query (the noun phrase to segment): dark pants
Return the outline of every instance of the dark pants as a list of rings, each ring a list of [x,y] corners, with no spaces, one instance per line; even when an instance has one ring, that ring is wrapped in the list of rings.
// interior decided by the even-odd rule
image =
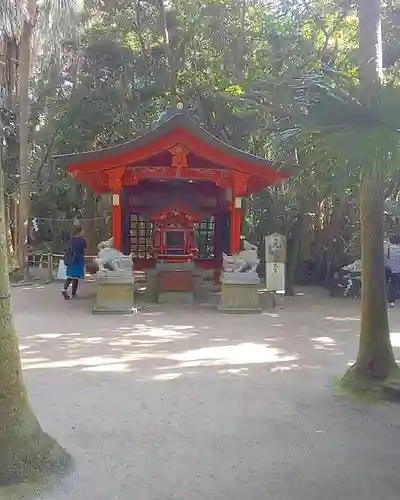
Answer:
[[[72,283],[72,295],[74,296],[76,295],[79,283],[79,279],[69,278],[67,278],[64,283],[64,290],[67,290],[70,284]]]
[[[387,272],[388,288],[388,301],[393,304],[400,295],[400,273],[393,273],[390,271]]]

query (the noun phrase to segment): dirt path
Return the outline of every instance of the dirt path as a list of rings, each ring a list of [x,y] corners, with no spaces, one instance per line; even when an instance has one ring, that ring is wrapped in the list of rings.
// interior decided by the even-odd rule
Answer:
[[[323,291],[311,290],[267,314],[256,316],[225,316],[206,308],[152,308],[141,310],[136,317],[92,316],[90,310],[92,300],[90,287],[82,291],[89,297],[78,302],[63,303],[55,286],[15,290],[13,294],[17,326],[20,334],[24,369],[31,399],[43,427],[58,439],[76,458],[75,470],[53,491],[44,496],[46,500],[134,500],[398,500],[400,488],[400,407],[395,405],[357,406],[338,400],[332,389],[334,378],[342,373],[356,353],[358,323],[358,303],[351,300],[328,299]],[[398,309],[391,312],[394,345],[400,346],[400,304]]]

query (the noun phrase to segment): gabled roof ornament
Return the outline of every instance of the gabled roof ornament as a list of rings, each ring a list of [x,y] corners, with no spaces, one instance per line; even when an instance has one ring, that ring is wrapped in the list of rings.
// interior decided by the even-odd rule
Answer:
[[[185,108],[184,104],[182,102],[178,102],[175,107],[171,106],[167,107],[163,113],[151,124],[153,129],[166,122],[170,119],[176,115],[184,115],[190,119],[195,123],[201,127],[206,128],[203,122],[199,118],[196,114],[195,109],[192,107]]]

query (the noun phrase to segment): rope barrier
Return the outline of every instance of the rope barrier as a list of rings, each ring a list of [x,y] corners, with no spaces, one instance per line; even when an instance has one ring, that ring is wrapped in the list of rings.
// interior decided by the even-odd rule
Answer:
[[[64,254],[56,254],[52,253],[50,254],[45,254],[47,255],[51,255],[53,257],[60,258],[64,258]],[[85,254],[85,259],[88,258],[93,258],[93,259],[97,257],[97,255],[89,255]]]
[[[113,218],[111,216],[107,216],[105,217],[84,218],[52,218],[38,217],[34,217],[32,218],[37,220],[35,221],[52,221],[81,222],[91,221],[102,220],[109,220]]]

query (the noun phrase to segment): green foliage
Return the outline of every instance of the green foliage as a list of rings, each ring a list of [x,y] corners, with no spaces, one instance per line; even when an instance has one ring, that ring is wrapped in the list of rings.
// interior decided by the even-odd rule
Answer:
[[[295,117],[295,125],[275,134],[281,144],[288,145],[309,140],[340,165],[349,166],[349,172],[370,168],[379,168],[385,176],[396,170],[399,164],[400,127],[400,91],[397,87],[385,86],[379,87],[377,103],[372,106],[365,98],[358,84],[349,79],[333,73],[334,74],[311,74],[295,82],[295,99],[299,109]]]
[[[35,211],[53,216],[73,217],[84,214],[82,188],[49,161],[53,154],[103,148],[141,134],[171,105],[181,102],[193,111],[213,134],[239,148],[257,155],[286,160],[296,154],[299,159],[299,176],[285,183],[284,188],[273,187],[249,199],[246,228],[256,240],[276,229],[291,237],[302,212],[311,213],[313,241],[325,249],[327,242],[320,243],[321,235],[329,225],[338,204],[354,198],[359,174],[347,160],[350,153],[361,161],[368,156],[362,141],[355,148],[351,143],[346,153],[339,136],[336,141],[341,147],[327,151],[321,147],[326,129],[348,118],[351,125],[353,108],[362,119],[352,86],[357,79],[357,17],[352,3],[345,0],[313,0],[312,2],[293,4],[287,0],[267,4],[264,0],[171,0],[168,2],[133,0],[132,2],[105,2],[101,0],[86,0],[78,44],[67,37],[56,52],[46,53],[32,78],[32,141],[31,168]],[[398,81],[397,55],[398,36],[394,3],[383,10],[387,59],[391,82]],[[323,92],[332,94],[329,109],[325,113],[324,132],[313,126],[320,121],[316,100]],[[354,237],[342,235],[357,232],[357,218],[343,218],[343,228],[340,234],[353,249]],[[337,96],[333,86],[333,79],[347,96]],[[332,234],[332,243],[340,235]],[[313,130],[312,134],[302,133],[306,130]]]

